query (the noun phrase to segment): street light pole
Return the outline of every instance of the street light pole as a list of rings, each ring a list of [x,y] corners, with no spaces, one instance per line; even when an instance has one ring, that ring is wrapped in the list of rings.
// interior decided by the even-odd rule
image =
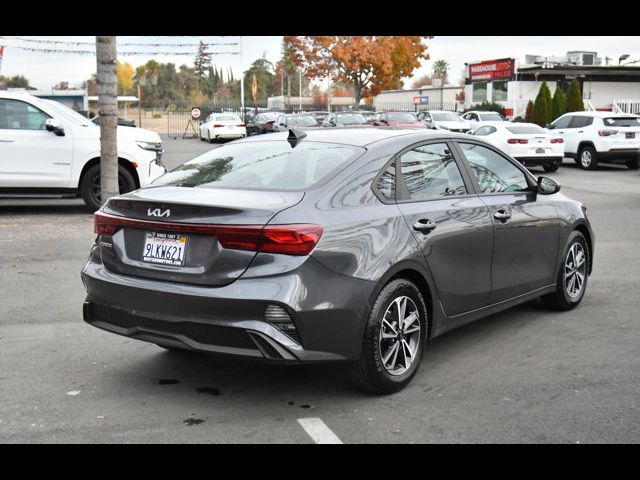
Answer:
[[[299,74],[299,97],[300,111],[302,111],[302,69],[300,69]]]

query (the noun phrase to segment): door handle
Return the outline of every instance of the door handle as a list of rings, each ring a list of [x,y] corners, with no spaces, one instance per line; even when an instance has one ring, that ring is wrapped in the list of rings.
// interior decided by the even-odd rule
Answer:
[[[494,214],[494,218],[503,223],[506,223],[511,217],[511,213],[503,209],[499,209],[501,210],[497,210]]]
[[[430,232],[436,228],[436,223],[433,221],[429,219],[421,219],[419,220],[413,224],[413,229],[417,231],[420,231],[425,234]]]

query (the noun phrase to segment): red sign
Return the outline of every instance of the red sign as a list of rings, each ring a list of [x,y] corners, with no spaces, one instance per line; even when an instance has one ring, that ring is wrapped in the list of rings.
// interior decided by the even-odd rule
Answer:
[[[515,70],[515,59],[500,59],[498,60],[491,60],[469,65],[469,74],[471,82],[485,82],[495,80],[507,80],[513,77]]]
[[[197,108],[193,108],[191,112],[191,115],[193,119],[197,119],[201,116],[201,112],[200,109]]]

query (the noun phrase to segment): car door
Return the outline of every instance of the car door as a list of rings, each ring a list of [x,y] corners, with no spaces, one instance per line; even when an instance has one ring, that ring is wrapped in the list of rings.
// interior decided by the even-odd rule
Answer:
[[[565,152],[570,153],[577,153],[578,142],[577,139],[577,129],[572,127],[572,124],[577,115],[564,115],[551,124],[553,128],[549,129],[553,135],[559,136],[563,138]]]
[[[491,253],[493,245],[493,229],[488,207],[473,194],[470,179],[467,172],[459,168],[450,143],[440,140],[415,145],[397,155],[396,162],[398,184],[396,189],[398,206],[423,254],[425,263],[433,278],[446,316],[456,316],[487,305],[490,300],[491,288]]]
[[[560,228],[554,203],[549,198],[535,194],[535,184],[523,168],[495,149],[474,142],[458,141],[457,146],[467,162],[469,172],[480,199],[489,209],[494,228],[494,243],[492,257],[492,304],[522,295],[552,284],[555,274]]]
[[[45,121],[53,117],[27,101],[15,99],[0,99],[0,188],[66,188],[70,180],[73,156],[72,128],[66,128],[63,137],[45,129]]]

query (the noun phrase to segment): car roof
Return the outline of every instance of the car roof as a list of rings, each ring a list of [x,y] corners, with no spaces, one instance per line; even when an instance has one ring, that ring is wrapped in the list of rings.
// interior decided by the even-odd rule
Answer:
[[[493,111],[489,111],[485,110],[479,111],[475,110],[477,111],[471,111],[465,112],[465,114],[472,113],[481,114],[494,113],[499,115],[499,112]]]
[[[395,139],[401,137],[407,137],[414,136],[416,142],[433,138],[455,138],[468,139],[471,137],[467,134],[460,134],[452,132],[445,132],[441,130],[411,129],[401,129],[385,127],[341,127],[313,129],[307,129],[302,128],[298,129],[306,133],[305,141],[322,142],[355,146],[366,147],[378,142]],[[288,136],[288,132],[279,132],[263,136],[251,136],[235,142],[285,141]]]
[[[603,118],[608,117],[636,117],[640,116],[635,114],[629,113],[615,113],[611,111],[577,111],[575,112],[568,112],[566,115],[587,116],[592,117]]]

